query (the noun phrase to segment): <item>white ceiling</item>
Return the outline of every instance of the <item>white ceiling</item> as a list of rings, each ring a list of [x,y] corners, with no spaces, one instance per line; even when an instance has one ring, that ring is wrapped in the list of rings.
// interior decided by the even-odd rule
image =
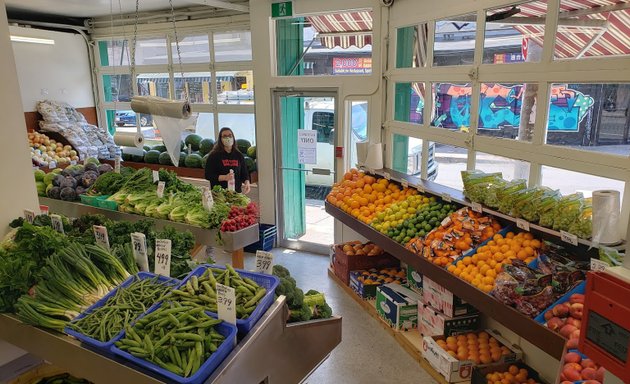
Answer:
[[[115,15],[120,14],[120,7],[123,14],[135,12],[135,0],[24,0],[5,0],[7,7],[39,13],[72,17],[90,18],[110,15],[110,6],[113,7]],[[140,0],[139,5],[140,12],[164,10],[170,10],[169,0]],[[173,4],[174,8],[179,8],[199,5],[202,1],[173,0]]]

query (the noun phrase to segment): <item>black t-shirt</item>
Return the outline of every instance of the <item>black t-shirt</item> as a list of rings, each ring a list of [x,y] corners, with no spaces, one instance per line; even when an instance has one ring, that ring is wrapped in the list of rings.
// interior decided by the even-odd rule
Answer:
[[[210,181],[212,187],[216,185],[220,185],[225,189],[227,189],[227,181],[219,181],[219,176],[228,174],[231,168],[234,172],[235,178],[235,188],[236,192],[241,192],[241,186],[245,181],[249,180],[249,173],[247,169],[243,155],[237,151],[233,150],[229,153],[225,152],[217,152],[211,153],[208,157],[205,169],[205,178]]]

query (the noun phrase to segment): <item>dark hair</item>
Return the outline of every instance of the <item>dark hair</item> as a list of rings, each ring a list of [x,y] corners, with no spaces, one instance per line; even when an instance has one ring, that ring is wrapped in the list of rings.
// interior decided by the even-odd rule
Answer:
[[[228,127],[222,127],[219,132],[219,134],[216,141],[214,146],[211,152],[211,154],[216,153],[226,153],[226,151],[222,142],[222,136],[223,132],[228,131],[231,133],[233,138],[234,142],[232,146],[232,151],[240,152],[236,144],[236,138],[233,131]]]

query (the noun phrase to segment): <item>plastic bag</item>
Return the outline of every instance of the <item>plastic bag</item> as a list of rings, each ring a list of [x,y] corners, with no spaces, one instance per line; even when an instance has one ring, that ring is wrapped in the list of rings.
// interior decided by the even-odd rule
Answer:
[[[498,196],[498,192],[504,188],[508,183],[506,180],[497,178],[489,182],[484,200],[484,204],[490,207],[495,209],[499,207],[500,200]]]
[[[513,205],[518,192],[527,188],[527,181],[523,179],[517,179],[511,181],[505,185],[497,191],[497,196],[499,200],[498,209],[501,213],[510,214]]]
[[[557,195],[559,191],[555,191],[547,187],[535,187],[533,192],[529,195],[527,199],[523,201],[519,208],[519,212],[524,219],[533,222],[538,222],[539,218],[538,210],[538,206],[545,197],[550,196]]]
[[[464,187],[464,195],[470,200],[474,202],[483,202],[488,190],[488,188],[495,180],[502,180],[502,175],[500,172],[496,173],[486,173],[476,170],[471,171],[462,171],[461,174]]]
[[[572,222],[568,229],[569,232],[581,238],[587,239],[591,237],[593,228],[592,223],[593,216],[592,203],[592,198],[588,198],[584,200],[581,211],[578,216],[577,219]]]
[[[547,194],[543,197],[538,205],[537,211],[539,218],[539,224],[542,226],[551,228],[553,226],[556,207],[558,203],[561,198],[561,195],[558,190],[557,193],[551,194]]]
[[[578,192],[565,196],[561,198],[556,207],[554,214],[553,229],[556,230],[560,230],[569,231],[569,228],[573,222],[577,219],[581,212],[584,205],[584,198],[582,193]]]

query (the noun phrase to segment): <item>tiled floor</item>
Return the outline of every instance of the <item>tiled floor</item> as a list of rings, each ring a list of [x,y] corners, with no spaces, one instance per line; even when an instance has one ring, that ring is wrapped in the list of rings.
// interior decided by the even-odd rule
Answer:
[[[357,384],[361,383],[380,384],[403,384],[436,383],[399,345],[376,320],[369,315],[328,276],[327,271],[329,260],[327,256],[318,255],[277,248],[273,250],[275,263],[283,265],[288,268],[302,290],[314,289],[324,292],[335,314],[343,317],[342,334],[342,342],[305,382],[309,384]],[[218,263],[230,262],[231,254],[220,251],[213,254]],[[253,269],[255,259],[252,254],[246,254],[245,269]]]

